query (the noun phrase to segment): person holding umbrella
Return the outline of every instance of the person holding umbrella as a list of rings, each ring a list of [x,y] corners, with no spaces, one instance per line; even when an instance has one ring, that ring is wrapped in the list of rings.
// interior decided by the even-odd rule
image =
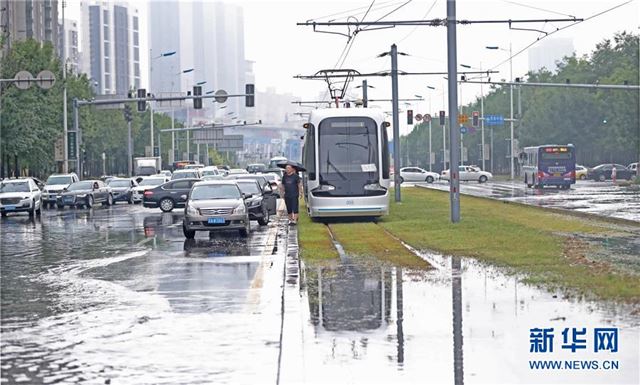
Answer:
[[[296,225],[298,220],[299,204],[299,199],[302,195],[302,180],[297,171],[306,171],[303,166],[296,162],[286,161],[278,164],[278,166],[285,169],[285,171],[281,181],[280,190],[281,196],[284,196],[285,203],[287,210],[290,225]]]

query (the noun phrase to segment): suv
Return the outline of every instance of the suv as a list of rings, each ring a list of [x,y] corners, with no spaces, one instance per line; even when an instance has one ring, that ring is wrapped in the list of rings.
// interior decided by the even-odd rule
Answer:
[[[54,174],[49,177],[46,182],[43,191],[42,195],[43,205],[46,208],[48,204],[53,208],[63,190],[73,183],[80,181],[78,177],[75,173],[70,173],[68,174]]]
[[[29,216],[40,215],[42,206],[41,193],[40,189],[32,178],[22,178],[20,179],[6,179],[0,182],[0,212],[2,217],[6,217],[9,212],[14,212],[27,211]]]
[[[183,222],[183,234],[188,239],[194,239],[196,231],[210,231],[234,229],[238,230],[243,237],[247,237],[250,232],[250,225],[249,212],[246,205],[245,200],[251,198],[251,194],[242,194],[237,184],[233,181],[205,181],[195,183],[188,196],[186,196],[185,215]]]

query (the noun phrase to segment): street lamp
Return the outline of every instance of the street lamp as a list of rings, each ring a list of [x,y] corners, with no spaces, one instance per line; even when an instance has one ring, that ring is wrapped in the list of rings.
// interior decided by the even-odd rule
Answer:
[[[430,117],[428,122],[429,126],[429,170],[431,173],[432,169],[432,120]],[[428,111],[429,117],[431,113],[431,94],[429,94],[429,104]],[[431,90],[435,90],[436,88],[432,86],[426,85],[427,89]]]
[[[514,180],[514,155],[513,146],[514,142],[513,107],[513,86],[514,85],[510,84],[510,145],[511,147],[509,152],[510,156],[510,171],[511,179]],[[507,51],[509,52],[510,74],[510,83],[514,82],[513,81],[513,77],[512,58],[513,58],[512,51],[512,44],[510,43],[508,50],[497,46],[486,46],[485,49]]]
[[[176,51],[170,51],[164,52],[159,55],[154,57],[152,53],[152,49],[150,49],[149,54],[150,59],[149,62],[149,92],[154,95],[155,93],[152,88],[152,84],[153,80],[152,76],[153,70],[153,61],[160,58],[172,56],[176,54]],[[151,102],[149,103],[150,111],[150,140],[151,154],[153,157],[155,153],[154,138],[154,118],[153,103]]]
[[[484,103],[483,82],[482,84],[483,77],[483,73],[480,76],[481,84],[480,82],[481,100],[480,122],[481,126],[481,154],[482,170],[486,172],[485,165],[485,147],[484,124]],[[474,69],[482,71],[482,63],[480,63],[480,68],[475,68],[469,65],[464,64],[460,64],[463,68]],[[493,149],[491,146],[491,154],[493,154]],[[493,166],[491,171],[493,172]]]

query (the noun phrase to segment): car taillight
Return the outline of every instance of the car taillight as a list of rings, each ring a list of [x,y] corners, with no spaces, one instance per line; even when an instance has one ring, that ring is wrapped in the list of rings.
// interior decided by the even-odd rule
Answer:
[[[539,179],[544,178],[545,175],[543,171],[538,171],[537,176]]]
[[[152,196],[153,195],[153,191],[147,190],[145,190],[143,195],[146,197]]]

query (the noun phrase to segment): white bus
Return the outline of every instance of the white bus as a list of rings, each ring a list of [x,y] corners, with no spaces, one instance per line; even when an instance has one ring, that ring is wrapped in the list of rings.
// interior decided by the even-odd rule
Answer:
[[[354,108],[312,110],[308,123],[303,126],[307,129],[304,139],[303,163],[307,171],[303,176],[304,192],[308,213],[311,218],[326,217],[378,217],[388,214],[389,204],[390,166],[387,131],[388,123],[384,122],[384,113],[379,109]]]

